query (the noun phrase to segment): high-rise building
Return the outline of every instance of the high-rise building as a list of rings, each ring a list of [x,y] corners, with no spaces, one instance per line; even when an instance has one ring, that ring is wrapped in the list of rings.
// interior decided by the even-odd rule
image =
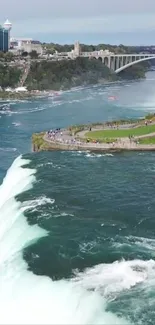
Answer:
[[[5,52],[7,52],[9,48],[9,35],[8,30],[4,28],[1,26],[0,27],[0,51]]]
[[[12,23],[7,19],[3,25],[4,29],[8,31],[8,50],[10,47],[10,34],[12,27]]]

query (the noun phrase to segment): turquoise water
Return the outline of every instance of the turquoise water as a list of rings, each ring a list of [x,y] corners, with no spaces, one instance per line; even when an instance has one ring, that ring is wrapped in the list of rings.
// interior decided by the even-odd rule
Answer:
[[[2,270],[0,274],[3,278],[3,282],[0,295],[0,301],[5,311],[8,304],[13,306],[8,317],[5,312],[0,317],[0,323],[18,322],[23,323],[89,324],[154,324],[155,284],[154,276],[155,272],[155,199],[154,192],[155,170],[155,153],[133,153],[135,152],[109,154],[84,152],[53,152],[31,153],[31,134],[39,131],[76,124],[112,119],[141,117],[150,112],[155,112],[155,72],[148,72],[146,80],[129,83],[119,83],[82,89],[77,89],[64,93],[55,99],[47,98],[37,100],[9,103],[11,111],[1,114],[0,122],[1,133],[0,150],[0,177],[1,181],[15,158],[22,155],[13,165],[0,191],[2,202],[0,206],[0,218],[3,218],[0,233],[1,248],[0,259]],[[26,168],[36,169],[35,178],[29,175],[33,173]],[[24,168],[21,167],[22,159],[28,159]],[[18,201],[22,202],[22,206],[16,206],[13,197]],[[110,101],[109,96],[116,96],[116,101]],[[33,299],[32,306],[27,305],[29,300]],[[43,228],[47,232],[44,238]],[[29,185],[33,182],[33,188]],[[28,191],[24,192],[26,187]]]

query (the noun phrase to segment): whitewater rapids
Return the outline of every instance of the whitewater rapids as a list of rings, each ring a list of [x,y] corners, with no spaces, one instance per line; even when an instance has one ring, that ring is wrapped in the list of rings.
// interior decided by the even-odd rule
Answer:
[[[35,275],[27,269],[27,265],[23,258],[22,252],[24,248],[35,242],[40,238],[49,234],[45,231],[37,226],[30,226],[27,222],[21,203],[14,198],[21,193],[31,188],[35,179],[35,174],[36,170],[25,167],[24,165],[28,165],[29,161],[24,159],[20,155],[13,163],[6,175],[0,188],[0,310],[0,324],[115,324],[124,325],[132,322],[116,316],[114,313],[106,311],[108,300],[124,290],[128,290],[137,284],[145,282],[148,278],[153,276],[155,265],[154,261],[127,261],[116,262],[112,264],[104,264],[88,269],[82,273],[78,273],[73,280],[66,280],[52,281],[49,277]]]

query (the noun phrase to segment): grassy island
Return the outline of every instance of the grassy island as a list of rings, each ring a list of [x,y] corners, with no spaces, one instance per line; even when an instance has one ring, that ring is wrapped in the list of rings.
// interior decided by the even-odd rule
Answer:
[[[132,137],[137,137],[145,135],[149,135],[151,133],[155,133],[155,124],[152,124],[152,125],[133,127],[134,128],[118,129],[111,129],[87,132],[85,135],[87,138],[94,139],[99,139],[103,140],[107,138],[122,138],[131,136]]]
[[[155,115],[150,114],[144,118],[139,120],[124,120],[100,123],[95,123],[87,125],[72,126],[67,129],[61,130],[56,130],[52,132],[44,132],[32,135],[32,141],[33,151],[52,150],[84,150],[99,151],[103,151],[138,150],[155,150]]]

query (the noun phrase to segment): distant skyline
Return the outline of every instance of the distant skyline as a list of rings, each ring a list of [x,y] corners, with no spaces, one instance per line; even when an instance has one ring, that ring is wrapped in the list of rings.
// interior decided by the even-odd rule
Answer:
[[[42,1],[34,0],[28,0],[21,5],[21,0],[4,0],[6,1],[1,3],[0,20],[1,25],[8,17],[13,26],[11,36],[18,37],[31,37],[45,42],[70,43],[74,43],[77,39],[82,43],[92,44],[105,43],[118,44],[122,43],[126,45],[155,45],[155,0],[149,0],[146,2],[139,0],[130,0],[129,2],[122,0],[113,0],[109,1],[101,0],[84,0],[86,1],[68,0],[63,1],[61,0],[46,0]]]

